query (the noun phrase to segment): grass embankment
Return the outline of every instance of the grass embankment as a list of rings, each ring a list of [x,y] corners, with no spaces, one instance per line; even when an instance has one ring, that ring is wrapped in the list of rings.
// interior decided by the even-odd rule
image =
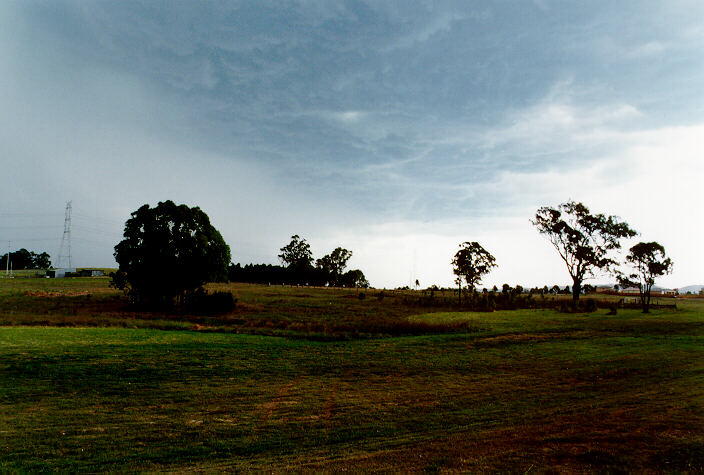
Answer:
[[[483,313],[421,311],[389,300],[349,299],[337,291],[298,289],[275,290],[249,286],[239,292],[240,301],[261,312],[253,317],[281,308],[289,322],[322,321],[344,316],[364,305],[389,305],[382,319],[398,314],[422,323],[468,322],[470,331],[462,333],[359,339],[327,342],[244,334],[117,328],[56,328],[12,326],[0,328],[0,471],[272,470],[343,469],[514,471],[541,470],[659,471],[704,470],[704,314],[701,301],[686,301],[678,311],[658,310],[647,316],[632,309],[609,315],[561,314],[551,310]],[[0,289],[0,305],[35,305],[43,299],[23,294],[27,289]],[[92,300],[109,304],[114,294],[101,295],[96,279],[84,281]],[[49,319],[87,317],[82,310],[59,317],[68,307],[60,306],[41,317]],[[68,292],[75,292],[74,284],[54,282]],[[323,312],[326,294],[331,312]],[[29,313],[17,308],[10,317]],[[38,290],[61,292],[59,287]]]

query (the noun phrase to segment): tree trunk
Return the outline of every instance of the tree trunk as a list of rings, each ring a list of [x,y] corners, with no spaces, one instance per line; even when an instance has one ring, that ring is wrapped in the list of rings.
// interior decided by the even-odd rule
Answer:
[[[577,305],[581,291],[581,280],[575,279],[573,279],[572,293],[573,303],[573,307],[576,311]]]
[[[650,290],[651,290],[649,286],[646,286],[645,290],[641,290],[641,299],[643,311],[643,313],[649,313],[650,295]]]

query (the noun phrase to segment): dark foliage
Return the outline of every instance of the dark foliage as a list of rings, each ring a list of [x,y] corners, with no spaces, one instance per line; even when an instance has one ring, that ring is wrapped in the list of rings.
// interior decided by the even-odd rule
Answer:
[[[630,248],[629,253],[626,258],[627,265],[631,267],[631,273],[627,275],[620,272],[618,276],[619,284],[623,287],[634,287],[638,288],[642,307],[644,314],[649,312],[651,297],[651,290],[655,282],[655,278],[663,275],[668,274],[672,271],[673,264],[670,258],[666,256],[664,247],[656,242],[641,242]]]
[[[597,311],[598,308],[596,302],[593,298],[590,298],[586,300],[584,307],[584,311],[588,313],[592,313]]]
[[[227,266],[230,261],[230,250],[220,234],[211,224],[207,215],[197,207],[191,208],[185,205],[176,205],[171,201],[165,201],[152,208],[146,204],[131,214],[125,225],[124,239],[116,245],[114,254],[120,270],[126,274],[125,282],[112,281],[127,290],[133,302],[158,306],[172,306],[176,301],[183,303],[188,295],[197,291],[205,282],[224,281],[227,277]]]
[[[231,292],[219,291],[209,293],[202,289],[198,290],[186,296],[184,304],[185,309],[192,313],[200,315],[209,315],[230,313],[234,310],[237,300]]]
[[[339,287],[344,286],[342,282],[343,272],[347,265],[348,260],[352,257],[352,251],[338,247],[329,254],[324,256],[316,261],[316,267],[320,272],[321,276],[325,277],[325,285]],[[350,276],[350,287],[355,287],[355,275]],[[366,282],[362,273],[362,279]]]
[[[279,258],[284,265],[258,264],[248,264],[243,266],[239,263],[228,265],[228,279],[232,282],[254,283],[280,285],[328,286],[353,288],[358,287],[364,288],[369,287],[369,283],[361,270],[355,269],[343,273],[347,262],[352,255],[351,251],[338,247],[329,254],[316,261],[316,266],[312,266],[313,260],[309,245],[305,240],[294,234],[289,244],[281,248]]]
[[[34,269],[47,269],[51,266],[50,255],[45,252],[38,254],[23,248],[10,253],[10,267],[15,270]],[[6,253],[0,257],[0,269],[6,269],[8,266],[8,254]]]

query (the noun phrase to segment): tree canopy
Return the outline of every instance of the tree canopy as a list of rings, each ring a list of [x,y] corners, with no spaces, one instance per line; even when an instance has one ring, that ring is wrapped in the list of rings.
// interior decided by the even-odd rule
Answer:
[[[453,273],[458,276],[458,279],[464,279],[468,287],[472,289],[481,282],[481,278],[497,266],[495,258],[477,242],[465,242],[460,244],[460,248],[454,256],[451,262],[453,267]]]
[[[593,277],[596,270],[608,272],[618,263],[610,257],[609,251],[621,248],[620,239],[633,237],[637,234],[627,223],[620,221],[619,217],[600,214],[592,214],[586,206],[578,202],[570,201],[559,205],[557,208],[542,207],[538,210],[532,223],[540,233],[546,235],[564,262],[573,281],[572,293],[575,306],[579,297],[583,279]]]
[[[347,265],[347,263],[352,256],[352,252],[346,249],[337,246],[331,253],[324,256],[316,261],[316,265],[321,271],[326,278],[328,286],[341,286],[340,280]]]
[[[671,273],[673,264],[670,258],[665,256],[665,250],[663,246],[656,242],[640,242],[629,249],[628,255],[626,257],[626,262],[631,268],[631,273],[627,275],[619,273],[619,284],[624,287],[634,287],[638,288],[642,307],[644,313],[649,313],[651,290],[655,282],[655,278],[667,274]]]
[[[176,298],[182,301],[186,295],[199,289],[207,282],[227,279],[227,267],[230,262],[230,250],[220,234],[211,224],[208,216],[200,208],[177,205],[170,200],[158,203],[153,209],[147,203],[134,212],[125,224],[124,239],[116,245],[114,255],[120,271],[125,274],[121,286],[127,288],[134,301],[169,304]]]
[[[369,287],[369,283],[361,270],[357,269],[353,269],[348,271],[341,275],[339,283],[341,287],[346,287],[350,288],[357,287],[365,288]]]
[[[283,265],[289,267],[300,267],[298,268],[312,267],[313,259],[310,245],[298,235],[293,235],[289,244],[286,245],[280,249],[281,252],[278,256]]]

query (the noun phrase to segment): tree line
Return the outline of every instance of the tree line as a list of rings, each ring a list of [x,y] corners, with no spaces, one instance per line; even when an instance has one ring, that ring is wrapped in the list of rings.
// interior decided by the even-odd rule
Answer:
[[[361,270],[357,269],[345,271],[347,263],[352,256],[352,252],[339,246],[328,254],[314,261],[310,246],[306,240],[297,235],[293,235],[290,242],[281,248],[278,257],[282,265],[260,264],[231,264],[228,268],[229,281],[268,284],[280,284],[343,287],[369,287],[369,283]]]
[[[622,287],[634,287],[638,289],[643,313],[649,312],[652,288],[656,278],[671,272],[673,264],[671,259],[666,256],[664,247],[656,242],[640,242],[630,248],[624,263],[615,261],[612,252],[621,248],[621,239],[635,237],[638,233],[616,216],[607,216],[603,214],[594,214],[582,203],[571,201],[553,207],[540,207],[531,222],[540,233],[546,236],[565,264],[573,284],[571,289],[573,300],[573,309],[577,308],[579,298],[586,279],[595,277],[597,272],[609,273],[615,276]],[[497,266],[495,258],[477,242],[463,242],[451,262],[459,289],[460,301],[462,294],[462,280],[466,283],[468,289],[473,290],[483,277]]]
[[[358,269],[345,271],[352,252],[339,246],[319,259],[314,259],[308,241],[294,234],[289,243],[280,248],[279,258],[281,265],[259,264],[231,264],[229,247],[201,209],[166,201],[153,208],[146,204],[134,212],[126,222],[122,241],[116,245],[114,255],[119,267],[112,280],[113,286],[127,291],[133,301],[166,304],[185,301],[203,293],[203,283],[228,280],[245,282],[346,287],[365,287],[369,285],[362,271]],[[586,279],[594,277],[598,271],[615,274],[621,285],[639,288],[643,311],[647,313],[650,303],[650,292],[656,278],[672,271],[672,260],[667,257],[663,246],[655,242],[642,242],[631,247],[624,263],[619,265],[611,253],[621,248],[621,239],[634,237],[637,233],[617,217],[591,213],[583,203],[570,201],[555,207],[540,207],[531,221],[540,233],[546,236],[561,257],[573,282],[571,290],[575,310]],[[462,282],[473,293],[483,277],[497,266],[496,259],[476,241],[461,243],[451,262],[459,289],[458,296],[462,300]]]
[[[15,270],[36,269],[47,269],[51,267],[50,255],[46,252],[38,253],[22,248],[21,249],[11,252],[3,254],[0,258],[0,269],[5,269],[9,267]]]
[[[146,204],[133,212],[125,224],[123,239],[115,247],[114,255],[120,269],[112,275],[111,285],[126,292],[132,302],[159,307],[169,307],[175,304],[184,306],[209,305],[203,285],[208,282],[231,281],[304,285],[365,287],[369,285],[360,269],[345,271],[352,252],[341,247],[314,261],[309,244],[297,235],[292,236],[291,242],[280,249],[279,259],[283,265],[249,264],[244,266],[231,263],[230,249],[201,208],[175,204],[171,200],[159,203],[153,208]],[[231,305],[233,300],[222,295],[214,295],[219,304]]]

